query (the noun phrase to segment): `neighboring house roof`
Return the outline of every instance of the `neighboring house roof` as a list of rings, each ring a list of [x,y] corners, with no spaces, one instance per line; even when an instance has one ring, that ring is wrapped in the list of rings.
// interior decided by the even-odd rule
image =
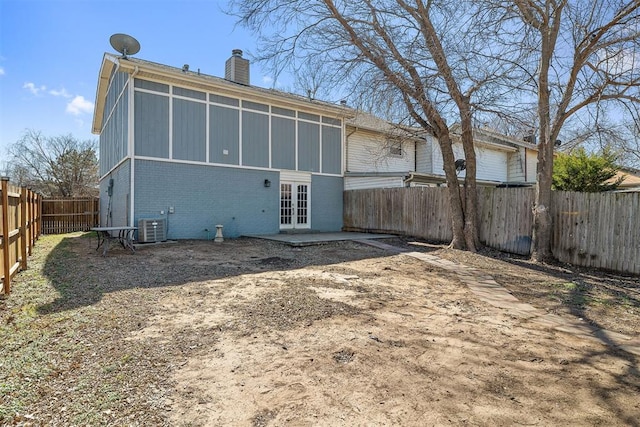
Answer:
[[[137,77],[158,80],[171,84],[184,85],[189,87],[237,97],[249,97],[253,100],[260,100],[271,103],[275,102],[283,106],[293,108],[300,108],[326,115],[331,115],[342,118],[354,116],[354,109],[285,92],[237,83],[223,78],[200,73],[200,71],[192,71],[131,57],[125,58],[113,54],[105,53],[99,74],[99,79],[96,97],[92,129],[92,133],[99,133],[102,128],[103,113],[105,105],[107,92],[111,76],[115,69],[133,74]]]
[[[503,134],[495,130],[487,128],[474,128],[473,131],[474,143],[481,146],[483,145],[506,151],[516,151],[518,147],[521,147],[537,151],[538,149],[537,145],[508,135]],[[451,133],[458,137],[461,135],[461,125],[458,123],[454,123],[450,128]]]
[[[417,139],[424,139],[424,137],[428,132],[422,128],[418,127],[407,126],[399,124],[395,124],[366,112],[360,110],[356,110],[354,115],[345,121],[346,125],[357,130],[365,130],[382,133],[390,136],[394,136]]]
[[[622,168],[616,173],[617,174],[606,182],[608,183],[612,183],[616,181],[621,177],[625,178],[619,186],[617,191],[630,192],[640,192],[640,170],[635,169],[631,168]]]
[[[382,133],[387,135],[400,136],[417,139],[423,139],[427,135],[431,135],[431,133],[422,128],[390,123],[390,122],[360,110],[356,110],[354,116],[346,120],[346,124],[348,127]],[[502,134],[494,130],[486,128],[474,128],[474,144],[478,146],[482,146],[502,151],[514,152],[521,148],[525,148],[536,151],[539,150],[535,143],[531,143],[517,138]],[[459,138],[461,133],[461,124],[455,123],[450,128],[451,133],[454,138]]]

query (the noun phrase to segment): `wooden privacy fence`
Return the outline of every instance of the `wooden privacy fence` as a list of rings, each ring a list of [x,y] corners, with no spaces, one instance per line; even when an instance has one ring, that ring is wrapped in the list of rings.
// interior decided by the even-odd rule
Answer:
[[[90,228],[98,225],[99,219],[99,199],[93,197],[83,198],[51,198],[43,199],[42,204],[42,234],[60,234],[81,231],[89,231]]]
[[[2,177],[0,181],[0,276],[2,280],[2,288],[5,295],[10,293],[11,280],[18,271],[27,268],[27,257],[32,254],[32,248],[40,234],[41,197],[29,189],[10,185],[8,178]]]
[[[579,265],[596,267],[629,273],[640,273],[640,193],[579,193],[558,191],[553,194],[552,216],[554,225],[552,240],[552,249],[556,258],[564,262]]]
[[[553,192],[551,214],[553,226],[552,249],[554,256],[561,261],[584,266],[609,269],[629,273],[640,274],[640,193],[593,193]],[[345,191],[344,196],[344,229],[394,233],[418,237],[430,240],[446,242],[452,238],[447,188],[412,187]],[[502,251],[525,255],[530,253],[533,219],[532,211],[535,193],[533,188],[500,188],[480,187],[479,192],[479,238],[483,244]]]
[[[389,232],[418,237],[436,241],[447,241],[452,239],[449,201],[443,188],[413,187],[411,188],[399,188],[354,190],[344,191],[344,226],[346,230],[362,230],[374,232]]]

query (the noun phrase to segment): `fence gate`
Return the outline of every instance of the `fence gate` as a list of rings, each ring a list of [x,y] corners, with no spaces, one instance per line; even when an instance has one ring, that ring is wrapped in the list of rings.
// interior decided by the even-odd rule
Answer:
[[[42,234],[57,234],[68,233],[78,231],[87,231],[92,227],[97,226],[99,221],[99,198],[88,197],[90,198],[55,198],[43,199],[42,204]]]

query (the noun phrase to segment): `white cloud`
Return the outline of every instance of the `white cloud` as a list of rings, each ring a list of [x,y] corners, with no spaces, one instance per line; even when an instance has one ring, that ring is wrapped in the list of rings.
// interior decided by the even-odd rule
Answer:
[[[83,114],[89,114],[93,112],[94,106],[93,102],[87,100],[82,96],[78,95],[73,98],[67,105],[66,112],[76,116]]]
[[[3,67],[0,67],[0,76],[1,76],[5,75],[5,71]]]
[[[609,52],[603,49],[598,52],[600,59],[607,71],[614,74],[623,74],[637,70],[640,63],[640,55],[631,50],[627,49],[617,50]]]
[[[23,88],[29,90],[32,94],[37,96],[38,95],[42,92],[46,90],[46,86],[42,85],[38,87],[34,83],[30,82],[26,82],[23,86]]]
[[[54,96],[60,96],[66,98],[70,98],[73,96],[67,92],[65,88],[63,88],[59,90],[50,90],[49,93],[50,94]]]
[[[271,85],[273,83],[274,79],[268,76],[264,76],[262,79],[263,84],[267,85]]]

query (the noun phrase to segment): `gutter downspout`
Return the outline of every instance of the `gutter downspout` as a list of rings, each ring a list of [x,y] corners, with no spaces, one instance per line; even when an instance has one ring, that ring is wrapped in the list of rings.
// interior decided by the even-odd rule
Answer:
[[[129,226],[134,227],[135,203],[135,170],[134,129],[134,81],[135,77],[139,72],[139,67],[135,66],[134,70],[129,80],[129,85],[128,92],[129,90],[128,109],[128,120],[129,124],[128,129],[128,147],[130,162],[130,193],[129,204],[130,202],[129,211]]]
[[[345,171],[348,172],[349,170],[349,136],[353,135],[359,129],[356,127],[354,127],[352,132],[349,133],[345,135]],[[345,131],[346,129],[346,122],[345,124]]]

